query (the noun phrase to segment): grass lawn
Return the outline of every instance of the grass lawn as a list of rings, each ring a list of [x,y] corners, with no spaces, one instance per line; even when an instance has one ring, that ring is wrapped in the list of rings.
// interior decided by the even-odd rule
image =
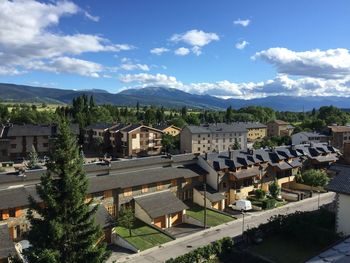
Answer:
[[[283,236],[278,235],[274,236],[268,237],[262,241],[263,242],[257,245],[253,245],[249,250],[264,257],[269,259],[274,262],[279,263],[294,263],[303,262],[319,252],[324,247],[320,247],[315,244],[302,245],[294,240],[290,238]]]
[[[117,226],[115,229],[117,234],[125,239],[141,251],[167,242],[171,241],[172,239],[166,235],[155,229],[147,225],[140,220],[136,220],[134,227],[132,230],[132,237],[129,236],[129,230],[123,227]]]
[[[235,220],[235,218],[207,209],[207,225],[210,226],[216,226],[230,221]],[[202,222],[204,221],[204,208],[196,204],[191,204],[187,206],[191,207],[190,208],[186,210],[186,214],[191,217],[196,219]]]

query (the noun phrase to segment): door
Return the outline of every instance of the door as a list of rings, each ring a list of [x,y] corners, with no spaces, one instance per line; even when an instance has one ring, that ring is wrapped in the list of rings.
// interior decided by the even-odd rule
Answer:
[[[214,209],[218,209],[219,211],[219,202],[213,202],[213,205],[212,205]]]
[[[177,212],[179,213],[175,213],[171,215],[171,219],[172,225],[174,225],[182,223],[182,212]]]
[[[165,216],[160,216],[162,217],[155,218],[154,221],[154,225],[160,228],[165,228],[166,226],[166,220]]]

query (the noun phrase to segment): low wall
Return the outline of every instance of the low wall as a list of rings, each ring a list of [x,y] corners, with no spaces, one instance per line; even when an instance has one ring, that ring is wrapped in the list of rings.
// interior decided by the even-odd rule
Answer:
[[[303,184],[299,183],[298,183],[294,181],[295,182],[290,182],[289,184],[289,188],[297,190],[310,191],[311,189],[312,188],[308,185]],[[313,191],[319,191],[323,192],[325,191],[323,187],[312,187]]]
[[[115,233],[113,233],[112,236],[112,243],[137,253],[141,251],[139,250],[131,244],[126,240]]]
[[[177,238],[172,235],[167,231],[156,226],[143,221],[145,224],[154,229],[160,232],[174,240]]]
[[[204,227],[204,223],[200,221],[185,214],[184,216],[183,214],[183,222],[186,223],[202,227]]]
[[[221,214],[234,218],[236,218],[234,216],[230,214],[220,210],[212,208],[209,208],[207,209]]]

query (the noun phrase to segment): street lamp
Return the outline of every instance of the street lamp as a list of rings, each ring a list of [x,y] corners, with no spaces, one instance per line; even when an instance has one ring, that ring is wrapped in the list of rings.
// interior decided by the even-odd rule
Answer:
[[[206,175],[204,175],[204,182],[203,186],[204,194],[204,229],[206,229],[207,225],[207,206],[206,208],[207,204],[206,189]]]
[[[245,214],[244,213],[244,209],[241,209],[241,213],[243,217],[242,224],[242,237],[243,239],[244,227],[244,218]]]
[[[320,209],[320,190],[318,190],[318,209]]]

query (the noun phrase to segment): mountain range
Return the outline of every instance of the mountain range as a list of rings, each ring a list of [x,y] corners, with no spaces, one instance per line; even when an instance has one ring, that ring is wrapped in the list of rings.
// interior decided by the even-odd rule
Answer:
[[[135,106],[138,101],[142,105],[150,105],[179,108],[185,106],[190,108],[211,109],[226,109],[229,105],[236,109],[253,105],[270,107],[276,110],[283,111],[306,111],[323,106],[333,105],[340,108],[349,108],[350,98],[333,96],[327,97],[316,96],[308,97],[273,96],[248,100],[238,99],[223,99],[207,95],[203,95],[191,94],[177,89],[165,87],[149,87],[133,89],[129,89],[113,94],[101,89],[85,90],[71,90],[20,85],[4,83],[0,83],[0,100],[12,102],[29,102],[67,104],[71,103],[73,98],[77,97],[83,94],[93,95],[96,102],[100,104],[113,104],[123,106]]]

